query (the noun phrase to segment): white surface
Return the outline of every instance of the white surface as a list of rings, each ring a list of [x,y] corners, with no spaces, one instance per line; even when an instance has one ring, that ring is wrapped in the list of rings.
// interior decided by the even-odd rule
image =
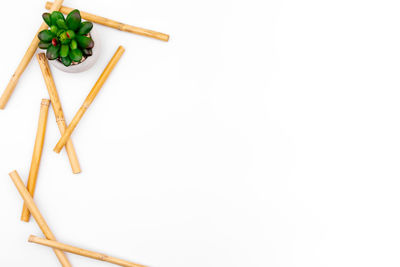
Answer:
[[[58,239],[64,242],[156,267],[242,267],[399,266],[400,233],[399,200],[400,122],[400,63],[400,1],[315,0],[249,1],[181,1],[92,1],[67,0],[64,4],[121,21],[171,34],[171,41],[166,43],[96,26],[102,34],[103,54],[95,68],[81,74],[68,74],[53,70],[67,120],[71,119],[119,44],[126,46],[125,54],[72,136],[83,170],[82,175],[72,176],[64,150],[60,155],[51,152],[59,137],[53,112],[49,114],[48,130],[35,200]],[[52,250],[25,242],[30,234],[42,235],[35,223],[25,224],[19,221],[22,202],[7,174],[16,168],[25,179],[29,170],[40,100],[47,95],[37,62],[32,62],[20,82],[6,110],[0,112],[0,237],[0,266],[60,266]],[[44,1],[7,1],[2,8],[19,12],[4,12],[0,19],[2,35],[10,38],[1,43],[0,85],[5,86],[38,26]],[[111,266],[70,254],[73,266]]]

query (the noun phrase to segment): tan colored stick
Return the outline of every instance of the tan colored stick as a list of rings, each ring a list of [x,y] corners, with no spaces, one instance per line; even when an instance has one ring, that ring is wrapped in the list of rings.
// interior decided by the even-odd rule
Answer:
[[[27,50],[25,54],[17,68],[15,72],[12,76],[5,90],[0,98],[0,109],[4,109],[15,88],[17,84],[19,79],[25,70],[34,55],[40,41],[37,36],[39,32],[48,28],[47,24],[43,22],[33,40]],[[56,0],[52,6],[49,6],[50,12],[57,10],[59,10],[64,0]]]
[[[54,149],[55,152],[59,153],[66,142],[69,138],[86,111],[89,107],[95,98],[107,79],[117,63],[121,57],[125,50],[121,45],[119,47],[100,76],[96,83],[85,100],[81,107],[76,114],[68,127],[57,144]]]
[[[55,240],[55,237],[51,231],[39,210],[34,201],[32,197],[25,186],[17,171],[12,171],[9,175],[23,199],[27,207],[36,221],[46,238],[51,240]],[[65,267],[72,267],[68,260],[65,254],[61,250],[53,249],[62,266]]]
[[[55,84],[46,56],[41,52],[37,57],[46,85],[49,94],[59,130],[62,136],[67,128],[67,126],[64,117],[64,115]],[[81,172],[80,165],[72,141],[69,137],[66,143],[66,149],[72,170],[75,174]]]
[[[50,106],[50,100],[46,99],[42,99],[41,103],[39,121],[38,126],[32,158],[29,175],[27,184],[27,188],[32,197],[34,196],[36,185],[37,178],[40,164],[43,147],[46,129],[47,123],[49,104]],[[29,222],[30,217],[30,213],[28,209],[24,203],[21,218],[22,221]]]
[[[34,243],[53,248],[61,250],[67,252],[79,255],[98,260],[107,262],[126,267],[145,267],[142,265],[115,258],[104,254],[98,253],[75,247],[54,241],[46,239],[40,238],[36,236],[31,235],[28,241]]]
[[[109,19],[92,14],[85,12],[81,11],[81,17],[86,20],[123,31],[141,35],[157,39],[168,42],[169,38],[169,35],[162,33],[133,26],[125,24]],[[63,6],[60,8],[60,12],[67,14],[75,9]],[[47,2],[45,7],[49,10],[53,3],[51,2]]]

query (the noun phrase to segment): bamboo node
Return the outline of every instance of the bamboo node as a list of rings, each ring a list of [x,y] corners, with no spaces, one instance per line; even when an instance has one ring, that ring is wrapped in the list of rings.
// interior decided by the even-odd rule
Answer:
[[[100,255],[99,260],[103,261],[107,261],[105,260],[109,257],[107,255],[101,254]]]
[[[123,31],[124,31],[124,24],[120,22],[118,22],[117,25],[118,25],[117,28],[118,30]]]

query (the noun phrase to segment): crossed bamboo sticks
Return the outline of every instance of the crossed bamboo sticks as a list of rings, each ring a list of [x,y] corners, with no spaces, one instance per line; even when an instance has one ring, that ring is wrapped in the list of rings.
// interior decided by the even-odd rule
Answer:
[[[37,49],[39,43],[39,39],[37,38],[37,34],[41,31],[48,28],[47,24],[43,22],[38,31],[13,75],[12,76],[5,90],[0,98],[0,109],[4,109],[17,85],[18,82],[23,73],[34,55]],[[169,41],[169,35],[162,33],[129,25],[106,18],[85,12],[81,11],[81,15],[83,19],[90,21],[116,29],[127,32],[149,37],[167,42]],[[66,14],[73,10],[73,8],[62,6],[63,0],[56,0],[53,2],[47,2],[45,8],[51,11],[59,11]]]
[[[61,135],[63,135],[67,127],[65,120],[63,111],[59,97],[56,87],[46,56],[42,53],[37,55],[37,59],[45,82],[52,105],[55,116],[56,121]],[[76,152],[71,139],[69,139],[66,144],[66,149],[69,160],[72,170],[72,172],[76,174],[81,172],[80,165],[77,157]]]
[[[9,175],[17,189],[23,199],[26,206],[29,210],[36,221],[39,227],[43,233],[45,235],[46,239],[39,238],[34,236],[30,236],[29,241],[35,243],[53,248],[54,251],[58,259],[63,267],[72,267],[69,261],[64,252],[69,252],[75,254],[80,255],[99,260],[104,261],[118,265],[128,267],[144,267],[144,265],[134,263],[108,256],[104,254],[94,252],[78,248],[68,245],[57,242],[55,237],[34,201],[30,193],[29,193],[17,171],[12,171]]]
[[[55,152],[59,153],[64,145],[68,142],[69,138],[86,111],[92,103],[112,71],[124,52],[125,50],[121,45],[117,50],[114,55],[111,59],[101,75],[88,95],[81,107],[76,114],[68,127],[65,131],[57,144],[54,149]]]

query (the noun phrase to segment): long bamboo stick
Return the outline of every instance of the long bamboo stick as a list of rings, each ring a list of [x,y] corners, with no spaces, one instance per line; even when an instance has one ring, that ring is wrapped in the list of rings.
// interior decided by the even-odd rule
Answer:
[[[46,56],[41,52],[37,57],[46,85],[51,101],[55,116],[58,127],[62,136],[64,134],[67,128],[62,107],[57,91]],[[66,144],[66,149],[67,153],[73,173],[80,173],[81,171],[80,166],[72,140],[68,137]]]
[[[85,12],[81,11],[81,17],[85,20],[91,21],[96,23],[123,31],[141,35],[149,37],[168,42],[169,38],[169,35],[151,30],[141,28],[125,24],[106,18]],[[74,10],[73,8],[63,6],[60,8],[60,12],[67,14]],[[45,7],[49,10],[53,3],[51,2],[47,2]]]
[[[5,90],[0,98],[0,109],[4,109],[16,86],[18,81],[28,65],[34,55],[40,41],[37,36],[39,32],[48,28],[47,24],[43,22],[26,52],[15,72],[12,76]],[[64,0],[56,0],[53,4],[49,6],[50,12],[54,11],[59,10]]]
[[[32,197],[25,186],[17,171],[12,171],[9,175],[23,199],[27,207],[36,221],[46,238],[52,240],[56,240],[54,235],[48,226],[46,222],[35,203]],[[61,250],[53,249],[62,266],[65,267],[72,267],[66,256]]]
[[[46,129],[47,123],[48,113],[50,102],[50,100],[46,99],[42,99],[41,103],[39,119],[37,131],[33,153],[31,163],[29,175],[28,177],[27,188],[32,197],[34,196],[36,185],[37,178],[40,164],[43,147]],[[29,210],[24,203],[21,218],[22,221],[29,222],[30,214]]]
[[[67,252],[79,255],[98,260],[107,262],[126,267],[145,267],[142,265],[115,258],[107,255],[79,248],[64,244],[59,242],[41,238],[33,235],[31,235],[28,240],[30,242],[57,249]]]
[[[121,57],[125,50],[122,46],[120,46],[115,53],[102,73],[80,108],[72,120],[70,124],[62,136],[57,144],[54,149],[55,152],[59,153],[63,147],[69,139],[72,133],[83,116],[86,111],[89,107],[97,95],[107,79],[117,63]]]

